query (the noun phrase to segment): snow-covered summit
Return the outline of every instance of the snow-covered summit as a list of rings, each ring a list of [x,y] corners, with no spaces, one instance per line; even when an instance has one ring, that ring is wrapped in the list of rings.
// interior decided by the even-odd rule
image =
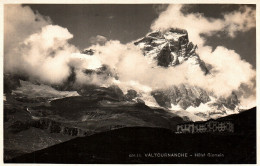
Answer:
[[[144,56],[148,57],[151,60],[155,60],[159,66],[168,67],[175,66],[181,64],[185,61],[193,61],[191,62],[200,66],[200,67],[204,72],[206,74],[208,73],[208,69],[207,69],[205,64],[196,53],[197,45],[195,45],[191,42],[189,42],[188,33],[186,30],[174,28],[170,28],[170,29],[163,31],[158,31],[160,30],[154,31],[149,33],[144,37],[133,43],[136,45],[143,51]]]

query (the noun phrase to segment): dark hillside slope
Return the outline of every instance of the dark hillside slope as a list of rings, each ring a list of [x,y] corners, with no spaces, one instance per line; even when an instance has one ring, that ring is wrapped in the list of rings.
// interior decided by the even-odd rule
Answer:
[[[120,129],[101,133],[86,137],[78,138],[57,145],[32,153],[21,156],[12,160],[7,161],[7,163],[183,163],[219,163],[226,164],[235,163],[239,164],[246,163],[256,163],[256,132],[255,127],[256,121],[256,108],[255,108],[236,115],[225,117],[233,120],[236,128],[235,133],[227,135],[209,134],[192,134],[176,135],[171,130],[159,128],[133,127]],[[188,157],[177,157],[173,155],[180,152],[182,156],[186,152]],[[197,153],[205,154],[205,157],[196,157]],[[213,154],[217,154],[218,156],[212,157]],[[167,154],[172,156],[164,156]]]

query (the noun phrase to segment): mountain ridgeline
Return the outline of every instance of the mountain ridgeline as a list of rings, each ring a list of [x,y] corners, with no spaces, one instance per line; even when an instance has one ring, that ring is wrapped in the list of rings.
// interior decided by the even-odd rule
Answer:
[[[241,110],[238,107],[240,102],[235,92],[233,92],[227,97],[220,97],[202,87],[195,86],[188,83],[184,83],[179,85],[174,85],[160,89],[153,89],[150,96],[153,96],[159,106],[170,109],[178,108],[193,114],[197,118],[189,117],[194,120],[198,118],[206,120],[206,119],[222,117],[233,113],[237,113]],[[144,56],[150,61],[156,62],[159,67],[169,68],[179,66],[186,62],[190,66],[198,67],[205,75],[209,75],[212,66],[205,63],[196,52],[197,47],[198,46],[189,41],[188,33],[186,30],[175,28],[171,28],[163,31],[154,31],[149,33],[144,37],[134,42],[134,44],[142,50]],[[117,73],[108,67],[102,67],[94,72],[100,75],[110,76],[118,79]],[[95,56],[95,51],[92,49],[87,49],[82,52],[90,56]],[[87,74],[93,74],[93,71],[86,73]],[[173,78],[174,76],[168,76]]]
[[[193,61],[200,66],[202,71],[206,74],[210,73],[205,64],[199,57],[196,53],[197,45],[194,45],[191,41],[190,43],[188,37],[188,33],[186,30],[170,28],[171,29],[161,32],[162,31],[157,31],[149,33],[144,37],[138,41],[134,42],[134,44],[141,48],[141,49],[146,57],[147,55],[149,58],[157,60],[157,64],[160,66],[167,67],[179,65],[185,61]]]
[[[156,103],[154,104],[175,111],[179,111],[186,112],[184,116],[188,116],[192,120],[204,120],[221,117],[231,114],[240,112],[239,105],[240,102],[235,92],[233,92],[227,97],[216,96],[214,93],[209,91],[203,87],[195,86],[188,83],[184,83],[179,85],[173,85],[168,87],[152,90],[149,95],[154,98]],[[154,31],[149,33],[144,37],[134,42],[135,45],[142,50],[143,54],[147,59],[147,61],[152,61],[157,63],[158,67],[169,68],[174,68],[187,62],[189,66],[199,68],[206,75],[210,74],[211,66],[205,63],[196,52],[197,47],[198,46],[189,41],[188,33],[186,30],[174,28],[162,31]],[[129,98],[129,95],[124,96],[123,92],[117,85],[113,85],[110,87],[99,87],[96,85],[90,84],[80,85],[76,83],[76,78],[75,69],[71,66],[71,74],[62,85],[50,85],[54,88],[61,91],[77,91],[78,94],[84,96],[89,95],[91,90],[95,94],[104,95],[107,93],[112,94],[118,100],[122,101],[126,100],[131,101],[140,101],[143,96],[142,92],[138,92],[132,89],[127,89],[136,93],[134,97]],[[116,80],[120,80],[116,70],[105,63],[99,69],[86,69],[83,71],[85,75],[101,78],[105,80],[112,78]],[[10,92],[14,89],[20,86],[18,78],[14,77],[13,76],[10,82],[9,76],[5,77],[5,91]],[[96,51],[90,48],[82,51],[81,53],[87,56],[95,56]],[[173,75],[168,77],[175,77]]]

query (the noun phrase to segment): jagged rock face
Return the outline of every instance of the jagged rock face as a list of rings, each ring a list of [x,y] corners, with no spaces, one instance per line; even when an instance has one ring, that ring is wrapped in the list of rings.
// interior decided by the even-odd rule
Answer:
[[[217,97],[212,93],[208,92],[202,88],[194,86],[186,85],[183,84],[178,86],[172,86],[164,89],[160,89],[152,91],[152,95],[155,99],[158,104],[163,107],[177,111],[188,111],[192,116],[194,115],[202,120],[207,120],[213,118],[217,118],[229,115],[230,114],[238,113],[240,110],[238,109],[239,101],[236,94],[234,92],[227,97]],[[191,119],[195,120],[194,117],[190,117]],[[175,110],[174,109],[179,109]]]
[[[12,91],[13,90],[21,86],[19,79],[21,79],[21,78],[15,75],[8,74],[4,74],[4,93],[11,93]]]
[[[94,55],[95,51],[92,49],[86,49],[80,52],[83,54],[90,55]]]
[[[149,61],[156,62],[158,66],[166,67],[173,67],[187,63],[192,66],[199,67],[205,75],[210,73],[211,66],[205,63],[196,52],[197,47],[198,46],[189,41],[188,32],[182,29],[171,28],[163,31],[156,31],[149,33],[144,37],[133,43],[142,50],[144,55]],[[214,117],[220,117],[237,112],[239,102],[235,93],[233,93],[228,97],[217,97],[213,94],[202,87],[193,86],[188,84],[168,87],[162,89],[157,89],[152,91],[151,94],[160,106],[171,109],[177,107],[185,111],[191,112],[191,114],[201,117],[205,120]],[[103,67],[95,71],[87,70],[84,73],[89,75],[94,74],[103,75],[106,77],[114,77],[117,75],[108,67]],[[121,98],[115,97],[120,100],[136,101],[138,97],[135,91],[129,90],[125,96],[120,93]],[[95,50],[84,50],[86,54],[91,55]],[[86,91],[85,95],[90,92]],[[83,94],[80,91],[79,94]]]
[[[137,92],[136,91],[131,89],[132,90],[128,90],[126,95],[125,96],[126,100],[132,100],[138,96]]]
[[[240,103],[237,96],[233,91],[232,94],[226,98],[222,97],[218,98],[218,100],[214,103],[211,104],[211,105],[216,107],[216,108],[220,110],[224,108],[222,107],[225,107],[231,110],[234,110],[239,103]]]
[[[166,107],[171,108],[171,104],[178,105],[182,106],[181,107],[181,108],[186,109],[190,106],[197,107],[202,103],[206,103],[210,101],[210,98],[207,92],[201,88],[193,86],[186,85],[182,84],[184,85],[176,86],[172,86],[168,88],[160,90],[156,90],[152,92],[153,97],[155,98],[158,104],[164,107]]]
[[[221,98],[223,102],[222,102],[224,106],[228,108],[233,110],[233,108],[234,110],[236,106],[240,103],[236,94],[233,92],[228,98],[224,99]]]
[[[197,45],[195,45],[191,42],[189,42],[188,35],[188,34],[186,30],[171,28],[163,32],[159,31],[152,32],[148,34],[143,38],[135,42],[134,44],[140,47],[140,48],[143,52],[144,55],[148,57],[152,60],[156,60],[158,65],[161,66],[166,67],[175,66],[180,64],[184,62],[184,61],[191,60],[195,61],[196,62],[194,63],[199,65],[202,71],[206,74],[209,72],[205,64],[199,57],[196,53]]]
[[[98,75],[98,76],[103,78],[104,79],[108,79],[110,77],[115,77],[113,78],[118,79],[118,77],[117,73],[113,70],[107,65],[102,65],[101,67],[94,70],[92,69],[85,69],[83,72],[87,75]]]
[[[92,88],[96,88],[99,86],[93,85],[89,85],[91,84],[86,85],[78,84],[76,81],[76,76],[75,69],[73,68],[71,68],[71,73],[69,77],[60,85],[50,85],[57,90],[64,91],[77,91],[80,93],[84,93],[84,89]],[[116,72],[107,65],[102,65],[102,66],[94,70],[95,69],[86,69],[82,71],[85,75],[90,77],[95,76],[97,76],[103,80],[108,80],[109,78],[113,78],[118,79],[118,76]]]
[[[143,38],[133,43],[138,46],[143,52],[144,56],[148,57],[148,59],[152,61],[156,61],[158,66],[167,67],[174,67],[183,63],[187,62],[191,65],[198,66],[202,71],[205,75],[210,73],[210,65],[205,64],[203,60],[202,61],[197,53],[196,54],[197,45],[195,45],[189,41],[188,34],[186,30],[170,28],[170,29],[163,31],[156,31],[149,33]],[[159,105],[166,108],[172,108],[172,105],[179,107],[183,110],[187,110],[200,117],[207,119],[214,117],[224,116],[236,111],[239,102],[235,93],[233,93],[228,97],[217,97],[206,90],[202,87],[198,87],[187,84],[183,84],[181,85],[168,87],[161,89],[153,90],[151,94]],[[195,108],[199,108],[203,106],[204,111],[199,111]]]

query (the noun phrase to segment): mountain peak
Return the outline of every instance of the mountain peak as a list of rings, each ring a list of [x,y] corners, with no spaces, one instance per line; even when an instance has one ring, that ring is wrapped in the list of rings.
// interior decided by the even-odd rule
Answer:
[[[155,37],[159,37],[161,38],[165,35],[170,34],[181,35],[186,36],[184,35],[188,36],[188,34],[187,30],[183,29],[175,28],[168,28],[170,29],[162,30],[156,30],[148,33],[146,36]]]
[[[169,28],[169,29],[161,31],[162,30],[157,30],[149,33],[144,37],[133,43],[136,45],[143,51],[144,56],[148,57],[152,60],[156,60],[158,65],[160,66],[167,67],[179,65],[185,61],[195,61],[194,65],[195,64],[198,64],[204,72],[206,74],[208,73],[208,69],[206,67],[204,62],[200,59],[198,54],[196,53],[197,45],[195,45],[191,42],[189,41],[188,34],[187,30],[175,28]]]

